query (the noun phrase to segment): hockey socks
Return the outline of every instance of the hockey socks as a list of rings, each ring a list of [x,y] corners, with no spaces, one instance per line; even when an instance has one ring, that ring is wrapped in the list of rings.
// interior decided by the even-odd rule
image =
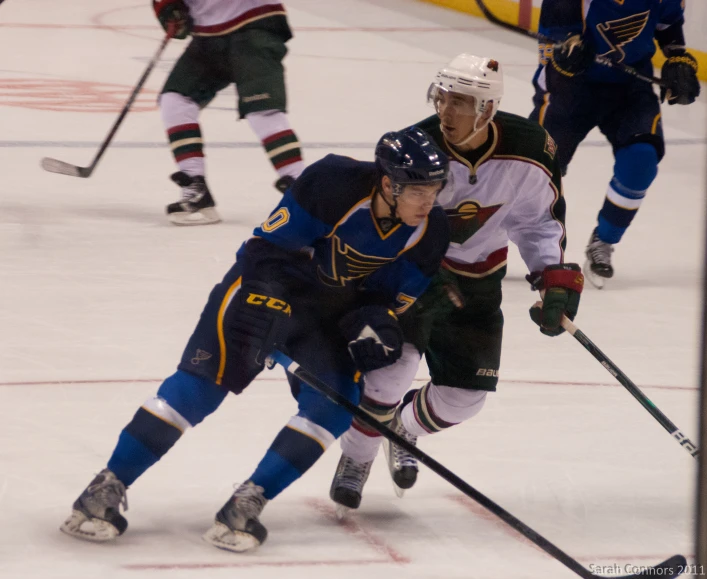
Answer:
[[[322,455],[335,438],[332,434],[322,427],[299,415],[295,415],[289,420],[287,426],[280,431],[253,474],[249,479],[257,486],[263,487],[265,498],[271,500],[305,473]]]
[[[304,169],[300,144],[297,137],[290,127],[287,115],[283,111],[271,110],[251,113],[245,116],[253,131],[261,141],[264,149],[277,173],[281,176],[289,176],[297,178]]]
[[[228,391],[205,379],[180,370],[164,381],[155,397],[151,398],[144,403],[121,433],[116,447],[107,466],[125,486],[129,486],[170,450],[188,427],[196,425],[218,408]]]
[[[658,167],[658,155],[654,146],[648,143],[635,143],[617,151],[615,157],[614,175],[608,187],[605,201],[598,217],[597,235],[602,242],[612,244],[618,243],[634,218],[644,198],[648,188],[657,175]]]

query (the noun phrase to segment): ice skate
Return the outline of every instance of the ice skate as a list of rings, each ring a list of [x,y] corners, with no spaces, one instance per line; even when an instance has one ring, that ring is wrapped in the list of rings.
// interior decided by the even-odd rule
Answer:
[[[234,493],[221,510],[217,513],[214,524],[202,537],[205,541],[219,548],[235,552],[242,552],[255,549],[267,539],[267,530],[260,522],[258,518],[268,501],[263,495],[264,489],[247,480],[238,487]]]
[[[343,454],[342,454],[335,473],[330,490],[330,497],[336,504],[336,515],[339,520],[344,519],[349,512],[358,508],[361,502],[363,488],[369,476],[373,461],[362,463],[357,462]]]
[[[417,461],[413,456],[403,449],[393,444],[387,439],[383,442],[383,447],[392,479],[395,492],[398,497],[402,498],[404,494],[405,490],[412,488],[416,482],[418,470]],[[402,423],[401,418],[401,407],[399,407],[390,425],[391,430],[403,438],[412,445],[416,445],[418,437],[408,432]]]
[[[586,277],[592,284],[599,289],[603,289],[605,280],[612,277],[614,272],[611,263],[611,254],[614,250],[613,245],[600,240],[596,228],[592,233],[585,252],[587,258],[583,270]]]
[[[74,503],[72,513],[60,527],[61,531],[72,536],[89,541],[100,542],[109,541],[124,533],[128,525],[127,521],[120,513],[120,505],[127,511],[126,489],[122,482],[118,480],[112,471],[104,468],[93,480]]]
[[[181,171],[171,175],[171,179],[182,189],[182,200],[169,204],[166,209],[168,219],[173,223],[179,225],[200,225],[216,223],[222,220],[215,209],[215,203],[207,186],[203,176],[191,176]]]

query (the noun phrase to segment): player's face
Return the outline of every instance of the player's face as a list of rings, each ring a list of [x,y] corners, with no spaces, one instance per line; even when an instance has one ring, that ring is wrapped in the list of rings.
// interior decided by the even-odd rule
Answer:
[[[445,138],[452,144],[461,143],[473,133],[483,128],[490,120],[493,114],[493,105],[488,106],[485,112],[478,113],[476,97],[442,90],[435,90],[431,98],[440,119],[441,130]]]
[[[430,212],[442,187],[441,182],[427,185],[406,185],[397,199],[397,214],[401,221],[409,226],[416,226],[423,222]]]

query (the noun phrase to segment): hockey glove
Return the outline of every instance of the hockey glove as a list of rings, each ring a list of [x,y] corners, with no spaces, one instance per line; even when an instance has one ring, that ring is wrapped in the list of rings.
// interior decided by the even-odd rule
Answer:
[[[595,51],[593,47],[582,39],[581,35],[577,34],[573,34],[568,36],[565,40],[554,47],[552,59],[552,64],[553,68],[566,77],[572,77],[583,73],[594,63]]]
[[[369,372],[390,365],[399,359],[402,353],[403,335],[395,315],[392,311],[384,306],[364,306],[345,315],[339,322],[339,327],[348,342],[348,348],[358,370],[362,372]]]
[[[185,39],[191,31],[193,26],[193,20],[189,14],[188,8],[183,0],[153,0],[153,8],[158,19],[162,27],[170,38],[181,39]]]
[[[573,320],[577,313],[584,282],[584,278],[579,265],[570,263],[547,266],[542,272],[534,272],[526,276],[533,290],[540,290],[544,295],[542,304],[536,304],[530,308],[530,318],[539,326],[542,333],[549,336],[556,336],[565,331],[561,324],[563,315]]]
[[[669,105],[679,104],[684,105],[693,103],[700,94],[700,85],[697,76],[698,65],[696,59],[690,54],[686,52],[675,52],[667,59],[662,68],[662,81],[665,86],[661,86],[660,94],[661,102],[667,101]]]
[[[231,343],[250,348],[256,351],[255,361],[259,364],[264,364],[265,358],[284,343],[287,336],[287,328],[291,314],[291,307],[287,300],[285,290],[281,285],[274,282],[246,281],[242,285],[235,298],[236,302],[228,329]]]

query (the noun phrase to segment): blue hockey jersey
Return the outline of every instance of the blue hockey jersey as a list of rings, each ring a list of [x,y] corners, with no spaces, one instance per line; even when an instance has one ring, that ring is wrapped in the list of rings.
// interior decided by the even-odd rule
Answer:
[[[571,33],[582,33],[585,41],[592,44],[597,54],[633,67],[643,74],[652,75],[651,59],[655,52],[654,38],[672,43],[676,41],[684,43],[682,28],[684,20],[684,0],[542,0],[539,33],[556,41],[564,40]],[[630,77],[624,73],[601,64],[595,64],[583,75],[587,80],[599,82],[627,82]],[[552,55],[552,44],[540,41],[540,66],[535,77],[537,81]]]
[[[255,237],[244,244],[239,252],[239,260],[244,259],[247,277],[262,279],[281,279],[287,277],[312,286],[315,291],[339,292],[343,301],[363,290],[381,296],[390,304],[394,303],[398,315],[408,309],[423,292],[438,269],[449,244],[449,227],[444,211],[437,205],[419,226],[411,227],[399,222],[384,230],[373,214],[373,196],[378,177],[375,164],[335,155],[330,155],[309,166],[286,193],[269,218],[254,230]]]

